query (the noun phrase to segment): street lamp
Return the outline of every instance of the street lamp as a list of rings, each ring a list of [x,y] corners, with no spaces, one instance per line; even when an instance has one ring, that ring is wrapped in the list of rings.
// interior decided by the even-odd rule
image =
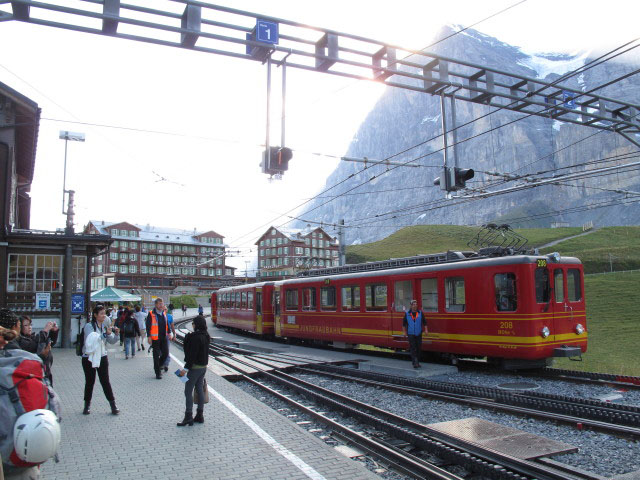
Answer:
[[[64,167],[63,188],[62,211],[63,215],[67,215],[67,212],[65,210],[65,194],[70,192],[66,188],[66,176],[67,154],[67,147],[68,141],[72,141],[85,142],[85,134],[76,132],[64,131],[60,131],[59,138],[65,140],[65,148]]]

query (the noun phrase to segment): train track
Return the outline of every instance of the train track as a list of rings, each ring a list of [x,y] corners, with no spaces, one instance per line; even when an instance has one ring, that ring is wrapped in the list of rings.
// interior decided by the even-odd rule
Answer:
[[[462,478],[405,451],[397,445],[398,440],[423,452],[428,452],[448,462],[459,465],[471,472],[496,479],[583,480],[603,480],[603,477],[586,472],[581,472],[549,459],[541,459],[537,461],[524,460],[504,454],[465,440],[458,439],[405,418],[344,396],[292,376],[277,370],[269,372],[264,369],[260,373],[262,382],[242,374],[243,379],[285,402],[309,416],[331,427],[341,437],[400,472],[415,478],[444,479],[460,479]],[[292,391],[334,411],[340,411],[385,435],[365,435],[341,424],[324,413],[303,404],[282,392],[281,388]],[[210,353],[216,356],[231,359],[238,350],[211,344]],[[233,369],[233,362],[239,362],[256,369],[260,360],[253,358],[246,363],[236,357],[229,364]],[[276,383],[278,388],[269,385]],[[180,333],[177,341],[182,340]]]
[[[583,384],[604,385],[628,390],[635,389],[640,389],[640,377],[611,374],[605,373],[589,372],[552,368],[544,368],[542,369],[509,371],[511,370],[499,370],[498,373],[505,374],[513,373],[522,376],[537,378],[554,379]],[[470,369],[495,372],[495,367],[483,361],[466,360],[460,360],[457,365],[459,369],[464,370]]]
[[[510,392],[496,388],[393,376],[384,374],[326,365],[317,365],[304,369],[319,374],[416,395],[449,401],[531,417],[543,418],[573,425],[579,428],[589,428],[619,435],[640,438],[640,408],[632,406],[609,403],[566,396],[531,392]]]

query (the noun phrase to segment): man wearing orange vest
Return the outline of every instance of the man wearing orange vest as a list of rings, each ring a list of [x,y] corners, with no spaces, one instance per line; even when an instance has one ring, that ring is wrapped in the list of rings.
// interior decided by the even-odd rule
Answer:
[[[148,338],[148,343],[151,347],[153,352],[154,369],[156,374],[156,379],[162,379],[161,368],[168,356],[167,335],[172,340],[169,329],[166,312],[162,298],[156,298],[155,303],[155,308],[148,313],[145,323]]]

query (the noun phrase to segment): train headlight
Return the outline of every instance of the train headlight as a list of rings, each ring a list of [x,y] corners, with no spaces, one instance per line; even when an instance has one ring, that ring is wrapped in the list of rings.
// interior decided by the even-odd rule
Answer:
[[[546,338],[550,335],[550,331],[548,327],[546,326],[544,326],[541,330],[540,335],[541,333],[542,338]]]
[[[575,330],[576,334],[580,335],[584,333],[585,330],[582,324],[578,324],[575,326]]]

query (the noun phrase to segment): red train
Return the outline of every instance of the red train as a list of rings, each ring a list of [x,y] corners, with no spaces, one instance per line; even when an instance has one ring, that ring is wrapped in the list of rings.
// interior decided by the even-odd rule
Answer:
[[[547,359],[559,356],[576,356],[587,351],[587,339],[583,268],[579,259],[552,254],[547,256],[518,254],[493,257],[467,258],[458,252],[458,259],[416,266],[298,278],[275,282],[251,284],[221,289],[212,295],[212,311],[217,311],[215,322],[220,325],[268,336],[302,339],[342,347],[364,344],[395,349],[407,349],[408,343],[402,334],[402,318],[414,297],[426,315],[429,333],[423,339],[423,350],[455,361],[459,357],[484,357],[512,368],[544,365]]]

